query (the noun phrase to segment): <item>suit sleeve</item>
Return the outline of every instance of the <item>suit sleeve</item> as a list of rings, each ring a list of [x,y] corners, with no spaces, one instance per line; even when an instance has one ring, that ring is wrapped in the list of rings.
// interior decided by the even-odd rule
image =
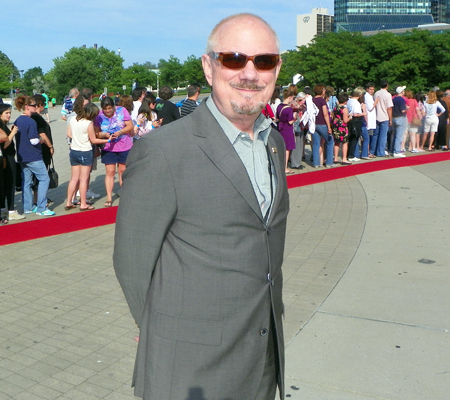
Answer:
[[[153,137],[147,136],[135,143],[130,152],[124,177],[116,223],[114,254],[113,258],[115,271],[132,314],[138,326],[140,326],[148,291],[150,287],[153,272],[158,260],[164,240],[176,215],[176,193],[169,165],[161,149],[152,143]]]

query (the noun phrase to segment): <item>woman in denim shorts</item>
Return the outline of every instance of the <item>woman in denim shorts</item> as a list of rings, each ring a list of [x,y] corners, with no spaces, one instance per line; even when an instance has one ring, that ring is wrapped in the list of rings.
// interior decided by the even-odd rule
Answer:
[[[83,108],[81,113],[70,119],[67,132],[67,136],[72,139],[70,154],[71,174],[71,178],[69,182],[67,194],[66,211],[76,208],[76,205],[72,204],[72,199],[77,189],[78,182],[79,183],[80,201],[80,211],[92,210],[95,208],[87,203],[86,196],[91,168],[93,160],[93,153],[92,144],[101,144],[108,143],[109,139],[109,135],[103,135],[102,138],[97,138],[94,130],[93,121],[99,113],[98,107],[94,104],[88,103]]]

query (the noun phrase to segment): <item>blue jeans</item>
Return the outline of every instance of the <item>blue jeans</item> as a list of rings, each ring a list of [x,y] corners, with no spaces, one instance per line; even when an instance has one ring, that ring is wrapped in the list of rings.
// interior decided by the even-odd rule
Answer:
[[[377,121],[377,127],[371,139],[370,153],[375,155],[381,157],[385,156],[385,150],[386,146],[387,134],[389,126],[389,121]]]
[[[394,134],[394,138],[393,153],[397,153],[396,154],[401,152],[401,147],[404,135],[407,128],[407,119],[406,114],[405,116],[395,117],[393,119]]]
[[[313,135],[313,160],[314,166],[320,166],[320,145],[322,137],[325,141],[326,147],[326,159],[327,157],[326,165],[333,165],[334,139],[332,135],[328,134],[328,129],[326,125],[316,125],[315,129],[315,133]]]
[[[47,169],[43,160],[25,163],[21,162],[23,183],[22,186],[22,198],[24,211],[31,211],[33,208],[32,178],[34,174],[38,181],[37,206],[37,211],[41,212],[45,211],[47,202],[47,193],[50,181]]]
[[[362,126],[361,131],[361,135],[362,143],[361,147],[358,142],[355,152],[355,157],[360,158],[366,158],[368,157],[369,149],[369,134],[366,126]]]

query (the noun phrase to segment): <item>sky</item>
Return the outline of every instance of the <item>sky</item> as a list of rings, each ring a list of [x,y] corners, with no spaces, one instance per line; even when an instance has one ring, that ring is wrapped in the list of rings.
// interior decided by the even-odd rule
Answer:
[[[160,59],[167,59],[172,55],[184,62],[189,55],[199,57],[203,54],[208,36],[213,27],[222,19],[230,15],[243,12],[249,12],[261,16],[272,26],[279,36],[281,51],[296,49],[296,15],[310,13],[313,7],[323,7],[333,14],[333,0],[324,0],[319,3],[313,1],[235,0],[216,1],[186,0],[155,1],[133,0],[110,0],[106,1],[90,0],[65,1],[46,0],[42,2],[6,2],[2,4],[3,32],[0,50],[10,58],[19,70],[25,71],[34,67],[41,67],[45,74],[53,67],[53,60],[64,55],[70,48],[85,45],[92,48],[95,44],[114,51],[121,49],[120,55],[124,58],[124,67],[148,61],[157,64]]]

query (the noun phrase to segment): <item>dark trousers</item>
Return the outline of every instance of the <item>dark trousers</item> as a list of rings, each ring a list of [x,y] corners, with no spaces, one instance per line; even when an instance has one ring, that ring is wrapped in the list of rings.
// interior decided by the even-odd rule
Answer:
[[[0,192],[0,202],[1,208],[5,208],[5,197],[6,199],[7,207],[9,211],[14,211],[14,201],[16,182],[16,169],[17,171],[16,162],[14,156],[9,155],[5,155],[6,163],[6,167],[3,171],[3,175],[4,189],[3,196]]]
[[[350,120],[348,127],[349,131],[349,143],[348,158],[353,158],[355,157],[355,153],[358,141],[361,135],[362,129],[362,124],[363,120],[361,119],[364,117],[355,117]]]

